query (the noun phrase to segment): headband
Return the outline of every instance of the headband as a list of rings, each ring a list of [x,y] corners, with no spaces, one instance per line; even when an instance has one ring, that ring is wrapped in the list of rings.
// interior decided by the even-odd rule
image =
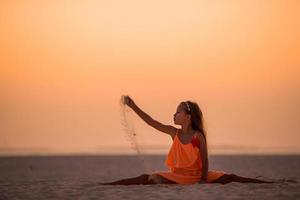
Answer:
[[[185,102],[187,108],[190,113],[191,111],[191,110],[188,102]]]

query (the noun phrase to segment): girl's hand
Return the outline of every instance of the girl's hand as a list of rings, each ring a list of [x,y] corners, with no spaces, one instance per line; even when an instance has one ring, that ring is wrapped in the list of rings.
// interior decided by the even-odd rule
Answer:
[[[123,95],[122,97],[123,101],[124,104],[129,106],[130,108],[134,108],[133,107],[135,104],[133,100],[127,95]]]
[[[198,181],[198,184],[206,184],[207,182],[205,180],[201,179]]]

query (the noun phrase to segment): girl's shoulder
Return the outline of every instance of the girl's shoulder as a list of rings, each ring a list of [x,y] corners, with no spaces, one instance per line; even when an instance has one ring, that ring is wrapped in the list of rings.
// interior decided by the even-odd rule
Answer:
[[[172,137],[172,141],[173,139],[174,141],[175,137],[178,137],[178,135],[181,129],[176,128],[176,132],[175,133]]]
[[[196,131],[195,136],[201,141],[205,142],[206,140],[205,141],[205,136],[201,133],[198,131]]]

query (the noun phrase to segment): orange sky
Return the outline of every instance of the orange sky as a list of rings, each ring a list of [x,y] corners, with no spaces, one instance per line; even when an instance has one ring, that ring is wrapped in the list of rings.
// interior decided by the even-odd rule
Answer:
[[[125,152],[130,152],[130,146],[124,135],[120,120],[119,99],[122,94],[129,94],[144,111],[163,123],[172,124],[172,117],[178,103],[183,100],[197,101],[203,111],[208,133],[210,152],[225,152],[224,147],[230,147],[239,152],[300,152],[300,126],[298,122],[300,117],[300,39],[300,2],[296,0],[278,1],[177,1],[25,1],[11,1],[5,0],[0,2],[0,110],[0,154],[35,152],[70,153],[74,152],[111,153],[109,149],[118,146]],[[139,136],[138,141],[144,147],[148,145],[155,149],[161,146],[168,148],[171,142],[169,136],[159,133],[130,113]]]

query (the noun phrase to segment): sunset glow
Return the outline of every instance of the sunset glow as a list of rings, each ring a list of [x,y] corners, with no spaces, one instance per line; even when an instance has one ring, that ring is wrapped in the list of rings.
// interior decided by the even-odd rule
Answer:
[[[120,121],[119,100],[122,94],[128,94],[146,112],[156,119],[166,124],[173,124],[172,118],[179,101],[190,100],[197,102],[202,109],[207,129],[210,152],[226,152],[227,148],[239,153],[300,153],[299,141],[300,137],[300,11],[300,1],[293,0],[281,1],[221,1],[91,1],[14,1],[2,0],[0,4],[0,110],[0,154],[53,153],[128,153],[133,152],[125,138]],[[148,126],[131,111],[129,111],[137,132],[139,145],[156,152],[165,153],[171,143],[169,136],[159,132]]]

